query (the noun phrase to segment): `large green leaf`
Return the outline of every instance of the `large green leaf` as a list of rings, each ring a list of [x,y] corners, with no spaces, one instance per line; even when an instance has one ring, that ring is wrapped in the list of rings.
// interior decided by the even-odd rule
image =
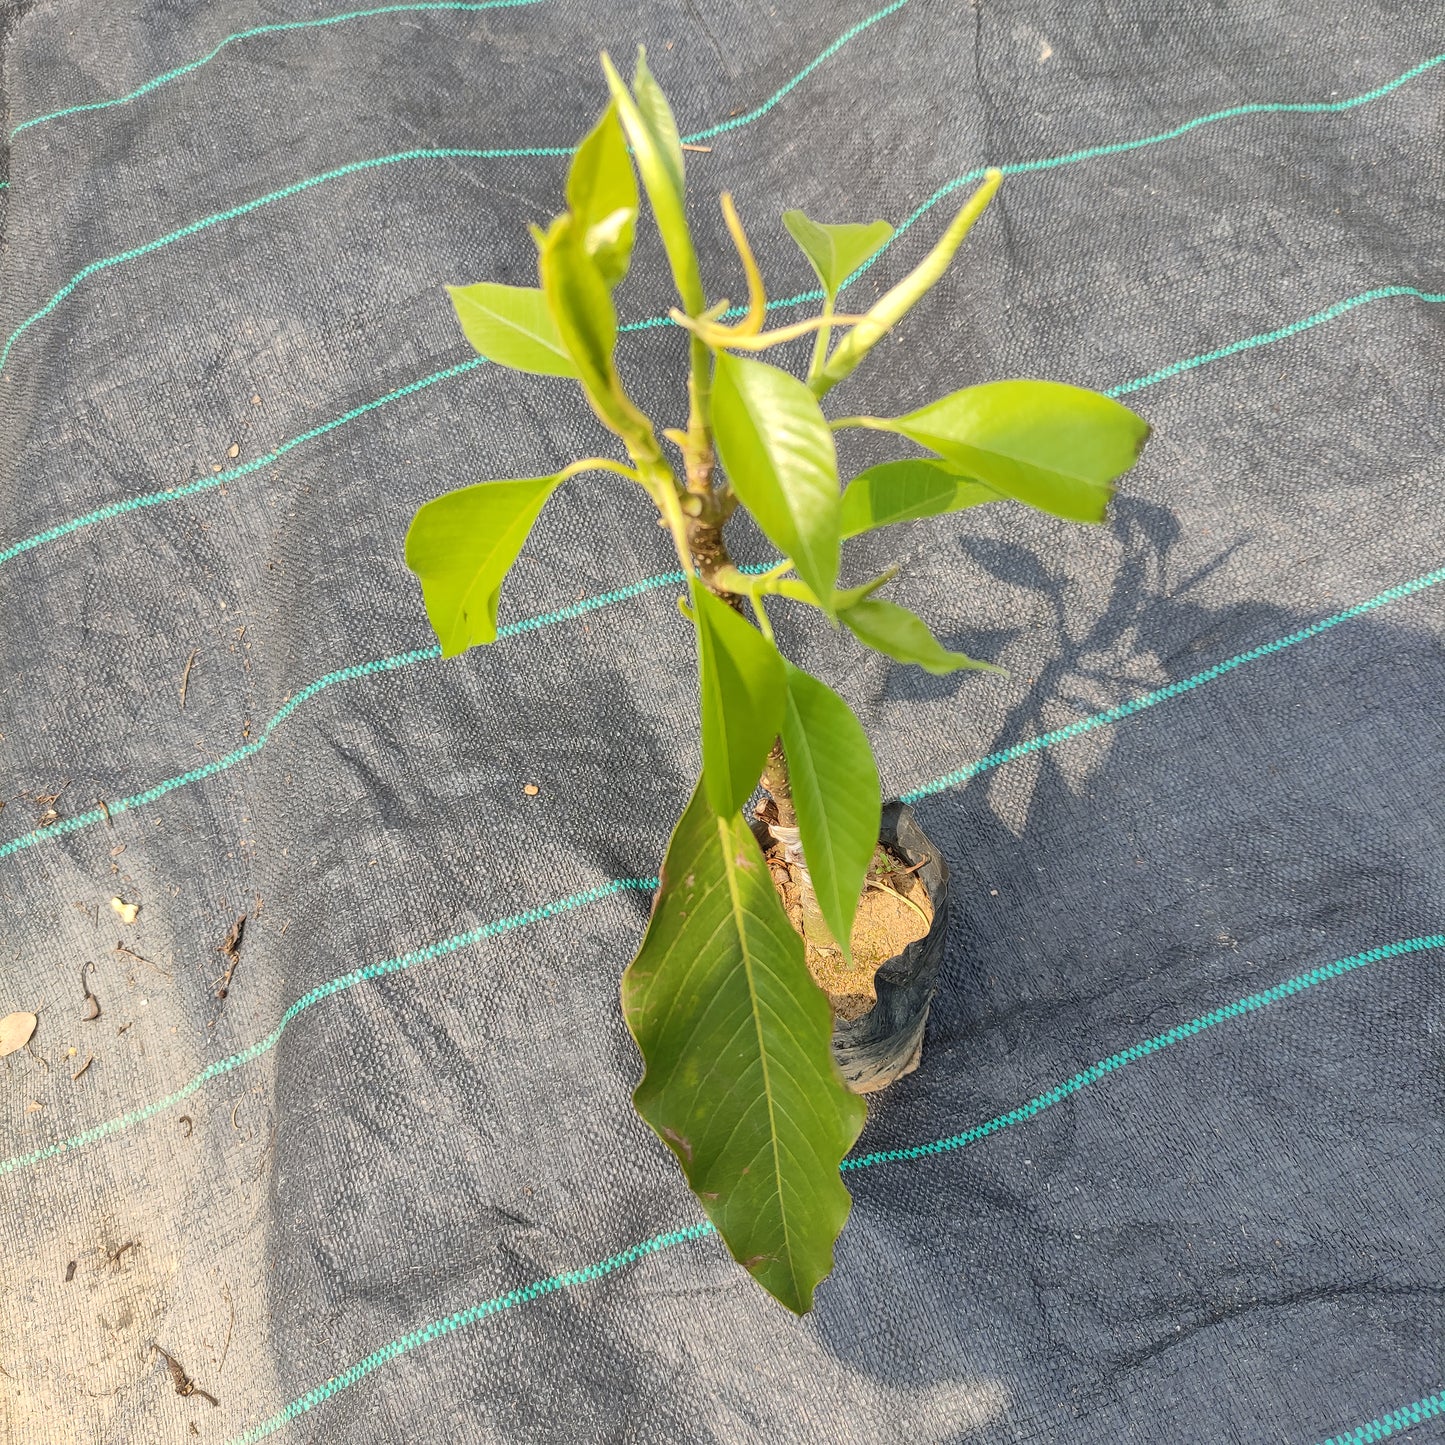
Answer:
[[[809,1310],[816,1285],[832,1268],[834,1242],[846,1220],[850,1202],[838,1170],[866,1118],[863,1101],[846,1089],[831,1056],[831,1009],[805,966],[803,942],[786,917],[757,842],[739,814],[721,818],[711,808],[700,784],[677,826],[662,869],[662,884],[644,941],[622,981],[623,1012],[646,1066],[633,1098],[638,1111],[676,1156],[690,1185],[730,1251],[765,1289],[796,1314]]]
[[[830,616],[840,554],[839,490],[835,444],[827,423],[807,386],[778,367],[725,352],[717,353],[713,389],[713,419],[717,449],[733,489],[767,537],[794,562],[798,574],[825,603]]]
[[[480,354],[497,363],[529,373],[575,377],[576,371],[560,340],[542,290],[486,282],[465,286],[446,287],[466,338]]]
[[[782,219],[786,228],[803,251],[818,276],[828,300],[834,298],[846,279],[861,265],[891,239],[894,230],[887,222],[880,220],[864,224],[830,224],[813,221],[800,210],[783,212]]]
[[[878,464],[862,472],[849,483],[843,493],[840,512],[843,538],[847,539],[882,526],[963,509],[1000,499],[1001,493],[939,461],[920,458]]]
[[[870,597],[840,612],[839,617],[862,643],[900,662],[919,665],[934,675],[945,675],[961,669],[1001,671],[995,666],[946,649],[940,644],[922,620],[911,611],[885,599]]]
[[[582,231],[584,250],[594,259],[606,283],[613,288],[626,276],[633,246],[639,197],[636,176],[614,102],[577,149],[569,173],[566,192],[568,205]]]
[[[678,129],[667,100],[647,67],[644,47],[640,48],[631,92],[605,52],[602,61],[612,96],[645,186],[684,308],[691,314],[699,314],[705,306],[703,285],[685,211],[685,169]]]
[[[967,387],[890,423],[891,428],[934,451],[976,479],[1008,496],[1065,519],[1084,522],[1102,522],[1117,477],[1133,465],[1150,430],[1142,418],[1115,400],[1086,389],[1048,381],[1008,380]]]
[[[865,732],[844,698],[804,671],[786,663],[787,685],[782,734],[804,855],[822,916],[845,957],[851,960],[851,932],[865,877],[879,837],[881,798],[877,769]]]
[[[731,607],[694,578],[691,588],[694,618],[698,636],[703,780],[709,803],[718,814],[726,816],[740,809],[758,783],[767,755],[780,729],[786,684],[783,659],[775,646]]]
[[[563,479],[562,475],[541,478],[483,482],[450,492],[420,507],[406,534],[405,561],[421,582],[428,616],[445,656],[460,654],[473,644],[493,642],[497,635],[497,612],[501,585],[550,495]]]

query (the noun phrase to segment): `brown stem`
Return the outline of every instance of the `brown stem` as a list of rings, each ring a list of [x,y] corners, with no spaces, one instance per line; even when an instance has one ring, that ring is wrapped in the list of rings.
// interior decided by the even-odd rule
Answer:
[[[790,780],[781,738],[776,738],[773,743],[761,779],[762,785],[771,797],[778,812],[777,823],[785,827],[796,827],[796,817]]]

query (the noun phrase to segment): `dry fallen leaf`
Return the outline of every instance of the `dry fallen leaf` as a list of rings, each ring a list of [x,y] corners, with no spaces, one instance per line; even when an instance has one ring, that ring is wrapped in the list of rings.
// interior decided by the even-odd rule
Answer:
[[[33,1034],[38,1022],[37,1016],[31,1013],[14,1012],[0,1020],[0,1058],[23,1048]]]
[[[232,444],[229,448],[227,454],[229,458],[236,458],[239,454],[239,444]]]
[[[41,1103],[34,1101],[30,1101],[26,1106],[25,1113],[31,1113],[40,1111],[43,1107]]]
[[[112,897],[109,904],[126,925],[134,925],[139,909],[139,905],[125,902],[120,897]]]

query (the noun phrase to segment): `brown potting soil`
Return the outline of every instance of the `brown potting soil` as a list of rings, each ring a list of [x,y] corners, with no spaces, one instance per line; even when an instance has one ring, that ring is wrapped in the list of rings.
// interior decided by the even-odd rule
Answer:
[[[806,959],[810,972],[827,995],[835,1017],[846,1022],[866,1014],[876,1002],[874,977],[878,968],[928,932],[933,916],[933,905],[917,873],[908,871],[908,865],[881,844],[876,851],[859,904],[851,937],[852,966],[829,937],[820,918],[805,919],[798,885],[780,847],[775,845],[767,850],[767,862],[793,927],[804,937]]]

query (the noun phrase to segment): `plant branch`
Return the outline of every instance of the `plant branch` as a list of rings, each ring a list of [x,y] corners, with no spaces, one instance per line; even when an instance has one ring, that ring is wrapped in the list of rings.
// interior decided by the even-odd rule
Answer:
[[[833,314],[821,315],[755,335],[742,334],[732,328],[722,327],[702,319],[688,316],[674,307],[670,312],[670,318],[702,339],[708,346],[719,349],[761,351],[824,328],[835,326],[854,326],[866,320],[866,316]]]
[[[749,302],[747,315],[730,331],[736,336],[755,336],[763,329],[766,313],[766,294],[762,276],[730,194],[722,193],[720,202],[726,225],[744,268],[748,286]]]

